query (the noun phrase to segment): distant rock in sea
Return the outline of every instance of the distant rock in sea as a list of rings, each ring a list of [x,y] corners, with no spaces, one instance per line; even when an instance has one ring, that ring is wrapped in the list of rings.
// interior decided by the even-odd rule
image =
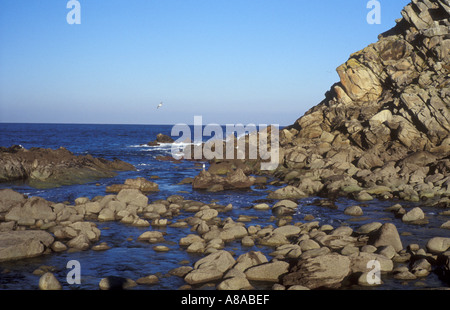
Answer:
[[[0,148],[0,182],[9,182],[21,180],[26,181],[30,186],[38,188],[48,188],[74,184],[80,184],[95,180],[102,178],[112,177],[116,175],[116,171],[132,171],[136,168],[132,165],[117,159],[111,161],[101,158],[95,158],[91,155],[77,156],[63,147],[55,150],[40,148],[31,148],[28,150],[20,146],[7,147]]]
[[[175,142],[170,136],[159,133],[155,141],[151,141],[146,144],[149,146],[157,146],[161,144],[159,143],[171,143]]]

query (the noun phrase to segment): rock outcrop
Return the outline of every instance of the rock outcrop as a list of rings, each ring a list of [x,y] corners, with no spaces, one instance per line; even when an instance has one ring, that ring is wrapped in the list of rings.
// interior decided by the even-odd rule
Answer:
[[[101,158],[95,158],[91,155],[77,156],[63,147],[55,150],[39,148],[31,148],[28,150],[19,146],[20,147],[0,148],[0,182],[9,182],[21,180],[26,181],[30,186],[38,188],[49,188],[58,186],[84,183],[102,178],[111,177],[115,176],[117,171],[128,171],[135,170],[134,166],[117,159],[111,161]]]
[[[448,0],[417,0],[407,5],[402,12],[402,17],[394,28],[380,35],[377,42],[351,55],[348,61],[336,69],[340,79],[326,94],[326,98],[293,124],[281,131],[280,141],[283,157],[281,168],[277,172],[279,177],[284,178],[293,170],[299,173],[287,183],[298,187],[307,179],[321,182],[324,186],[317,186],[317,193],[359,196],[367,200],[377,196],[415,201],[426,198],[450,196],[450,29],[450,5]]]

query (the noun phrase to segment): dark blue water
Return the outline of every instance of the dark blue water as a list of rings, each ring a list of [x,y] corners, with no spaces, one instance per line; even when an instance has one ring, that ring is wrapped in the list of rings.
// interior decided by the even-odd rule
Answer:
[[[270,211],[257,211],[247,208],[255,204],[255,200],[267,198],[267,191],[276,189],[270,186],[265,189],[253,188],[247,191],[233,191],[214,193],[192,190],[191,185],[177,185],[183,178],[196,176],[201,169],[201,164],[189,161],[176,162],[156,160],[156,156],[171,156],[170,144],[151,147],[144,144],[155,139],[158,133],[171,135],[172,125],[102,125],[80,124],[10,124],[0,123],[0,146],[22,145],[26,148],[39,147],[56,149],[62,146],[76,154],[87,154],[108,159],[117,158],[135,165],[137,171],[119,173],[116,177],[100,180],[90,183],[42,190],[32,188],[23,183],[7,184],[0,184],[0,188],[11,188],[31,196],[39,196],[54,202],[74,201],[78,197],[94,197],[105,194],[106,186],[120,183],[129,178],[158,176],[154,181],[158,183],[160,191],[149,195],[149,202],[166,198],[174,194],[179,194],[186,198],[209,203],[214,201],[222,205],[233,204],[233,211],[219,214],[222,218],[231,217],[234,221],[242,214],[256,217],[252,222],[245,225],[277,225]],[[54,266],[54,273],[65,289],[97,289],[101,279],[112,275],[136,279],[152,274],[157,274],[160,279],[158,284],[151,286],[139,286],[135,289],[175,289],[185,284],[183,280],[167,274],[169,270],[178,267],[183,263],[191,265],[202,256],[189,254],[178,246],[179,239],[191,233],[190,228],[138,228],[114,222],[96,223],[101,230],[100,242],[105,242],[112,248],[106,251],[97,252],[92,250],[73,253],[66,252],[46,255],[36,258],[0,264],[0,289],[34,289],[38,287],[39,276],[33,275],[33,271],[42,265]],[[428,239],[434,236],[442,236],[449,232],[438,228],[447,218],[438,215],[439,210],[424,208],[430,222],[426,227],[404,224],[390,213],[382,210],[396,202],[371,201],[363,208],[364,216],[360,218],[352,218],[343,214],[343,209],[358,202],[340,198],[337,202],[338,210],[332,210],[310,204],[315,198],[303,199],[293,221],[302,221],[305,214],[311,214],[322,224],[330,224],[336,228],[345,222],[354,227],[373,221],[394,222],[400,231],[410,233],[401,237],[405,247],[408,243],[418,243],[423,247]],[[170,248],[169,252],[160,253],[153,250],[154,244],[136,241],[137,237],[147,230],[160,230],[167,233],[164,244]],[[82,285],[70,285],[66,283],[67,262],[74,259],[81,263]],[[238,241],[226,245],[226,250],[232,250],[237,255],[253,250],[262,251],[267,255],[274,249],[264,247],[242,248]],[[410,281],[405,285],[395,279],[385,278],[382,289],[415,289],[415,281]],[[438,287],[444,285],[433,274],[424,279],[426,287]],[[189,213],[182,213],[172,221],[193,216]],[[262,285],[256,288],[267,288]]]

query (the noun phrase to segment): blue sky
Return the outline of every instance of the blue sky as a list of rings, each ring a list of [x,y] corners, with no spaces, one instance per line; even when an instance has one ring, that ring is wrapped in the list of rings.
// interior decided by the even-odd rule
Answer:
[[[96,123],[119,124],[161,124],[192,123],[194,115],[202,115],[204,123],[291,124],[310,108],[322,101],[324,94],[339,79],[335,69],[347,60],[349,55],[376,41],[379,34],[393,27],[402,9],[410,1],[404,0],[381,0],[381,24],[369,25],[366,20],[368,0],[335,1],[269,0],[81,0],[81,25],[69,25],[65,19],[69,11],[66,0],[0,0],[0,122]],[[165,103],[162,109],[155,109],[161,100]]]

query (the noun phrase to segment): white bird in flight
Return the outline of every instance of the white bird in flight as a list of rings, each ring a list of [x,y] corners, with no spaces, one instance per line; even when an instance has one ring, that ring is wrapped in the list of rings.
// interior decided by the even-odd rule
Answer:
[[[157,108],[158,110],[161,106],[162,108],[163,102],[159,102],[161,103],[157,106]]]

